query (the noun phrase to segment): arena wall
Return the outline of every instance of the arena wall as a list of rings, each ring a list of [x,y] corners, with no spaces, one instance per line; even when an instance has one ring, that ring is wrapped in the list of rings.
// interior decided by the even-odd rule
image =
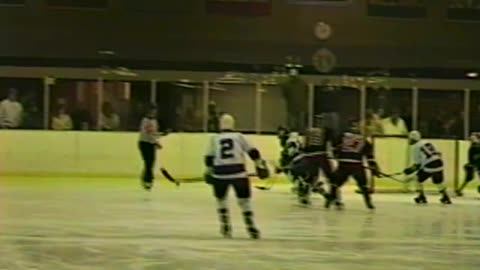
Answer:
[[[138,177],[142,166],[137,147],[137,133],[77,132],[33,131],[1,131],[0,136],[0,175],[35,176],[112,177]],[[178,133],[168,135],[162,139],[163,148],[160,152],[160,158],[158,163],[162,163],[174,176],[181,179],[200,178],[204,172],[203,157],[210,135],[203,133]],[[388,173],[398,172],[405,168],[410,162],[409,154],[406,139],[398,138],[375,138],[376,158],[382,170]],[[444,140],[432,140],[438,149],[442,152],[445,164],[445,176],[451,187],[457,179],[463,179],[463,165],[467,162],[468,142],[464,141]],[[246,135],[261,150],[266,160],[276,160],[280,149],[276,136],[268,135]],[[376,182],[380,185],[387,179],[380,179]]]

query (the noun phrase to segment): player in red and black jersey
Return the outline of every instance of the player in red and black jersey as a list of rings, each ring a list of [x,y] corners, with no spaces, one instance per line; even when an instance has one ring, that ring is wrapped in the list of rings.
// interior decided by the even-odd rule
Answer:
[[[334,177],[332,167],[327,155],[328,145],[334,142],[332,129],[324,127],[323,117],[319,115],[315,115],[314,127],[307,130],[305,134],[305,143],[302,153],[295,158],[294,159],[291,164],[291,171],[293,175],[301,177],[301,181],[299,184],[298,191],[299,199],[302,204],[309,204],[310,202],[309,196],[314,187],[322,193],[321,183],[317,183],[320,169],[331,182],[333,177]]]
[[[339,188],[347,182],[349,177],[351,176],[355,179],[364,198],[367,208],[374,209],[374,206],[371,201],[370,193],[367,186],[367,180],[365,167],[363,165],[364,158],[366,158],[368,162],[368,167],[372,169],[372,173],[377,174],[379,171],[378,166],[374,159],[373,148],[372,144],[362,135],[359,132],[357,123],[353,121],[350,131],[343,133],[336,148],[336,154],[339,164],[334,177],[334,181],[331,186],[331,189],[326,202],[326,208],[330,207],[331,203],[335,202],[338,208],[344,207],[339,198]]]

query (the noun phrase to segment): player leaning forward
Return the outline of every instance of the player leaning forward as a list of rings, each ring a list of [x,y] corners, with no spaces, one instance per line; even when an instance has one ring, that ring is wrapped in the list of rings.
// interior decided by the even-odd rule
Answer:
[[[205,163],[207,167],[206,181],[213,186],[214,193],[217,203],[217,210],[221,225],[221,234],[225,237],[230,238],[232,234],[227,198],[228,190],[231,186],[235,191],[244,219],[245,224],[250,237],[255,239],[260,238],[260,232],[255,225],[253,212],[251,204],[251,188],[246,167],[246,161],[245,156],[248,155],[255,163],[257,173],[260,178],[267,178],[269,174],[265,161],[261,157],[260,152],[248,142],[242,134],[234,131],[235,121],[233,117],[228,114],[224,114],[220,119],[220,133],[215,135],[211,138],[205,159]]]
[[[409,133],[409,144],[413,146],[413,157],[414,165],[404,170],[404,173],[408,175],[416,172],[415,178],[417,185],[417,192],[420,194],[414,199],[417,204],[428,203],[423,189],[423,184],[427,179],[432,178],[433,183],[437,186],[439,191],[442,196],[440,202],[444,204],[451,204],[451,201],[447,193],[444,183],[443,163],[440,152],[436,150],[432,143],[421,140],[421,134],[417,131],[413,131]]]
[[[367,159],[368,167],[375,176],[380,171],[374,158],[373,145],[360,133],[357,122],[352,122],[349,131],[343,133],[337,146],[335,151],[339,165],[335,173],[334,180],[330,186],[330,191],[325,206],[328,209],[333,201],[339,209],[343,209],[343,204],[340,200],[340,189],[348,180],[351,175],[356,181],[361,193],[363,196],[366,207],[370,209],[374,209],[367,183],[366,169],[363,164],[365,159]]]

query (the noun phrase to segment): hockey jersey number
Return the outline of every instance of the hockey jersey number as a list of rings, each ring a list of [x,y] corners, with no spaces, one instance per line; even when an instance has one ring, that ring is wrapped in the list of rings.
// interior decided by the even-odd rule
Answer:
[[[223,159],[229,159],[234,157],[234,142],[233,140],[229,138],[225,138],[220,141],[221,147],[220,151],[222,160]]]
[[[440,155],[440,154],[431,143],[425,143],[420,149],[420,150],[427,158],[431,158],[433,156]]]
[[[343,138],[342,147],[341,151],[344,152],[360,153],[362,150],[364,146],[364,140],[362,136],[353,134],[346,134]]]

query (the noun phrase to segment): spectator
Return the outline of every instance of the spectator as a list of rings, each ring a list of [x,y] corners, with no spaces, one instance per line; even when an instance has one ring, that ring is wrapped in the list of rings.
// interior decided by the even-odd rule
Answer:
[[[208,113],[209,111],[208,118],[208,132],[218,132],[219,130],[219,115],[217,111],[217,107],[215,102],[214,101],[210,101],[208,108]]]
[[[401,118],[398,110],[393,110],[391,116],[387,118],[383,119],[382,123],[383,125],[383,131],[385,135],[400,135],[402,136],[407,135],[408,131],[404,120]]]
[[[280,85],[284,97],[287,102],[287,106],[288,126],[294,130],[300,131],[305,129],[307,125],[307,121],[308,95],[308,85],[301,77],[294,75],[288,77],[288,79]]]
[[[32,103],[27,106],[26,105],[26,109],[23,124],[23,128],[28,129],[42,129],[43,127],[43,117],[42,113],[36,103]]]
[[[457,112],[453,111],[455,112],[447,113],[448,117],[444,119],[442,126],[443,131],[441,135],[445,138],[461,138],[464,130],[463,129],[463,113],[461,112]]]
[[[51,125],[53,130],[71,130],[73,127],[72,120],[70,116],[66,113],[65,106],[61,105],[58,109],[56,115],[53,116]]]
[[[132,123],[130,112],[131,108],[130,100],[126,99],[127,98],[121,97],[116,104],[116,109],[115,111],[121,121],[120,122],[120,126],[117,128],[120,130],[131,130],[135,129],[135,131],[138,127],[138,122]]]
[[[72,115],[73,125],[74,130],[88,130],[93,127],[92,122],[92,118],[90,113],[87,108],[86,110],[86,105],[82,103],[79,103],[76,108]]]
[[[373,110],[369,109],[366,113],[366,117],[365,122],[361,123],[361,127],[362,127],[364,131],[366,136],[371,137],[369,136],[379,135],[383,134],[383,128],[382,121],[378,114],[374,114]]]
[[[435,113],[426,119],[429,119],[428,123],[428,127],[429,133],[425,134],[430,137],[437,138],[442,137],[444,132],[444,121],[447,117],[447,115],[444,111],[440,111],[436,113]]]
[[[118,129],[120,125],[120,119],[118,115],[114,111],[111,103],[109,102],[105,102],[102,107],[102,111],[101,115],[100,124],[101,130],[106,131],[111,131],[118,130]]]
[[[17,90],[13,88],[9,90],[7,98],[0,103],[0,127],[7,129],[14,129],[19,128],[22,123],[23,111],[23,107],[21,103],[17,99]]]
[[[472,110],[470,124],[470,129],[473,131],[480,131],[480,104],[477,104]]]

